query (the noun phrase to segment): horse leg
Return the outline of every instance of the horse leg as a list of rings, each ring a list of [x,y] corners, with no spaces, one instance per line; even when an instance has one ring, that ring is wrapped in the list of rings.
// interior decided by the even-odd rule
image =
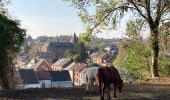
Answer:
[[[91,93],[93,93],[93,83],[92,85],[93,82],[91,80],[90,85]]]
[[[92,88],[91,86],[92,90],[93,95],[94,93],[94,82],[92,82],[91,84]]]
[[[107,84],[103,83],[103,87],[101,88],[103,88],[102,92],[103,96],[102,100],[104,100],[105,94],[106,85]]]
[[[98,83],[99,87],[100,100],[104,100],[103,95],[103,86],[99,80],[99,85]]]
[[[116,95],[116,91],[117,85],[115,82],[114,87],[114,97],[118,97]]]
[[[111,100],[110,91],[110,84],[108,84],[108,89],[109,93],[108,96],[108,100]]]
[[[89,93],[89,84],[90,86],[89,82],[89,80],[86,84],[86,93]]]

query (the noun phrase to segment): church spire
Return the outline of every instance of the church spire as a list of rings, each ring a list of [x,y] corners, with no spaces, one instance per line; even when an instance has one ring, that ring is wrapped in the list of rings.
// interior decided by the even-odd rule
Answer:
[[[77,38],[75,31],[74,34],[72,37],[71,42],[74,43],[78,43],[78,36]]]

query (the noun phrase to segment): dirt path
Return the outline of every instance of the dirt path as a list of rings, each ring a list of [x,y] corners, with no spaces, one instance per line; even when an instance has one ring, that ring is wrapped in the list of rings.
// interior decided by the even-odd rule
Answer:
[[[7,91],[1,91],[0,94],[0,100],[18,100],[22,99],[33,100],[99,100],[99,96],[98,93],[89,95],[86,94],[85,91],[84,87],[76,87],[78,88],[62,89],[35,89],[23,90],[13,91],[15,90]],[[114,98],[113,96],[113,92],[111,93],[112,97],[112,100],[170,100],[170,78],[166,78],[168,79],[162,80],[162,79],[142,81],[136,83],[130,84],[125,84],[124,86],[123,93],[119,94],[118,93],[118,98]]]

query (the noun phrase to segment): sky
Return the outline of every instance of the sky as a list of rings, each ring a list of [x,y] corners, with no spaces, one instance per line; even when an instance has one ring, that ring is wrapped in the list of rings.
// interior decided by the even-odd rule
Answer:
[[[31,35],[34,39],[35,38],[39,36],[47,36],[66,35],[71,35],[75,32],[78,35],[82,32],[84,31],[83,25],[81,22],[80,18],[78,17],[76,12],[77,12],[75,8],[71,6],[71,4],[67,2],[68,3],[61,1],[63,0],[11,0],[11,2],[7,7],[11,16],[18,18],[17,19],[21,20],[21,24],[23,28],[27,29],[27,35]],[[97,34],[98,37],[106,38],[110,38],[114,37],[117,38],[122,36],[118,34],[115,33],[121,33],[122,31],[123,30],[120,31],[116,30],[118,31],[113,31],[105,32],[102,34]]]

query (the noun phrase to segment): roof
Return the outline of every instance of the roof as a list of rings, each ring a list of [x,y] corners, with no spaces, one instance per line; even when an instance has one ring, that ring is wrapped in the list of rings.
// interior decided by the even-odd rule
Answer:
[[[30,56],[25,54],[26,55],[19,56],[18,59],[20,61],[25,62],[30,59]]]
[[[52,78],[49,72],[49,71],[44,70],[42,71],[36,71],[36,73],[39,81],[40,80],[51,80]]]
[[[63,69],[70,65],[72,62],[73,61],[69,58],[64,58],[60,59],[56,62],[53,64],[53,66],[56,65],[62,66]]]
[[[62,70],[68,70],[72,69],[73,65],[74,67],[75,62],[73,62],[65,68]]]
[[[45,58],[49,58],[53,56],[53,53],[51,52],[38,52],[37,51],[36,56],[39,56]]]
[[[46,60],[44,59],[40,59],[35,65],[34,67],[33,65],[34,69],[38,68],[43,61],[49,65],[50,66]]]
[[[23,84],[39,84],[37,77],[33,69],[19,69],[19,73],[20,77],[23,82]]]
[[[50,47],[57,48],[69,49],[73,49],[77,46],[73,43],[69,42],[50,42],[49,45]]]
[[[87,68],[85,68],[79,73],[85,74],[87,72]]]
[[[58,64],[60,63],[65,59],[63,58],[62,58],[58,60],[53,64],[52,65],[52,66],[56,65],[60,65]]]
[[[103,52],[100,52],[96,53],[93,57],[97,58],[101,58],[105,56],[107,53]]]
[[[83,63],[78,63],[74,64],[72,68],[74,71],[79,72],[83,70],[83,69],[87,67],[87,64]]]
[[[71,78],[69,72],[67,70],[63,70],[61,71],[49,71],[50,75],[52,76],[52,80],[53,82],[64,81],[71,81]]]

